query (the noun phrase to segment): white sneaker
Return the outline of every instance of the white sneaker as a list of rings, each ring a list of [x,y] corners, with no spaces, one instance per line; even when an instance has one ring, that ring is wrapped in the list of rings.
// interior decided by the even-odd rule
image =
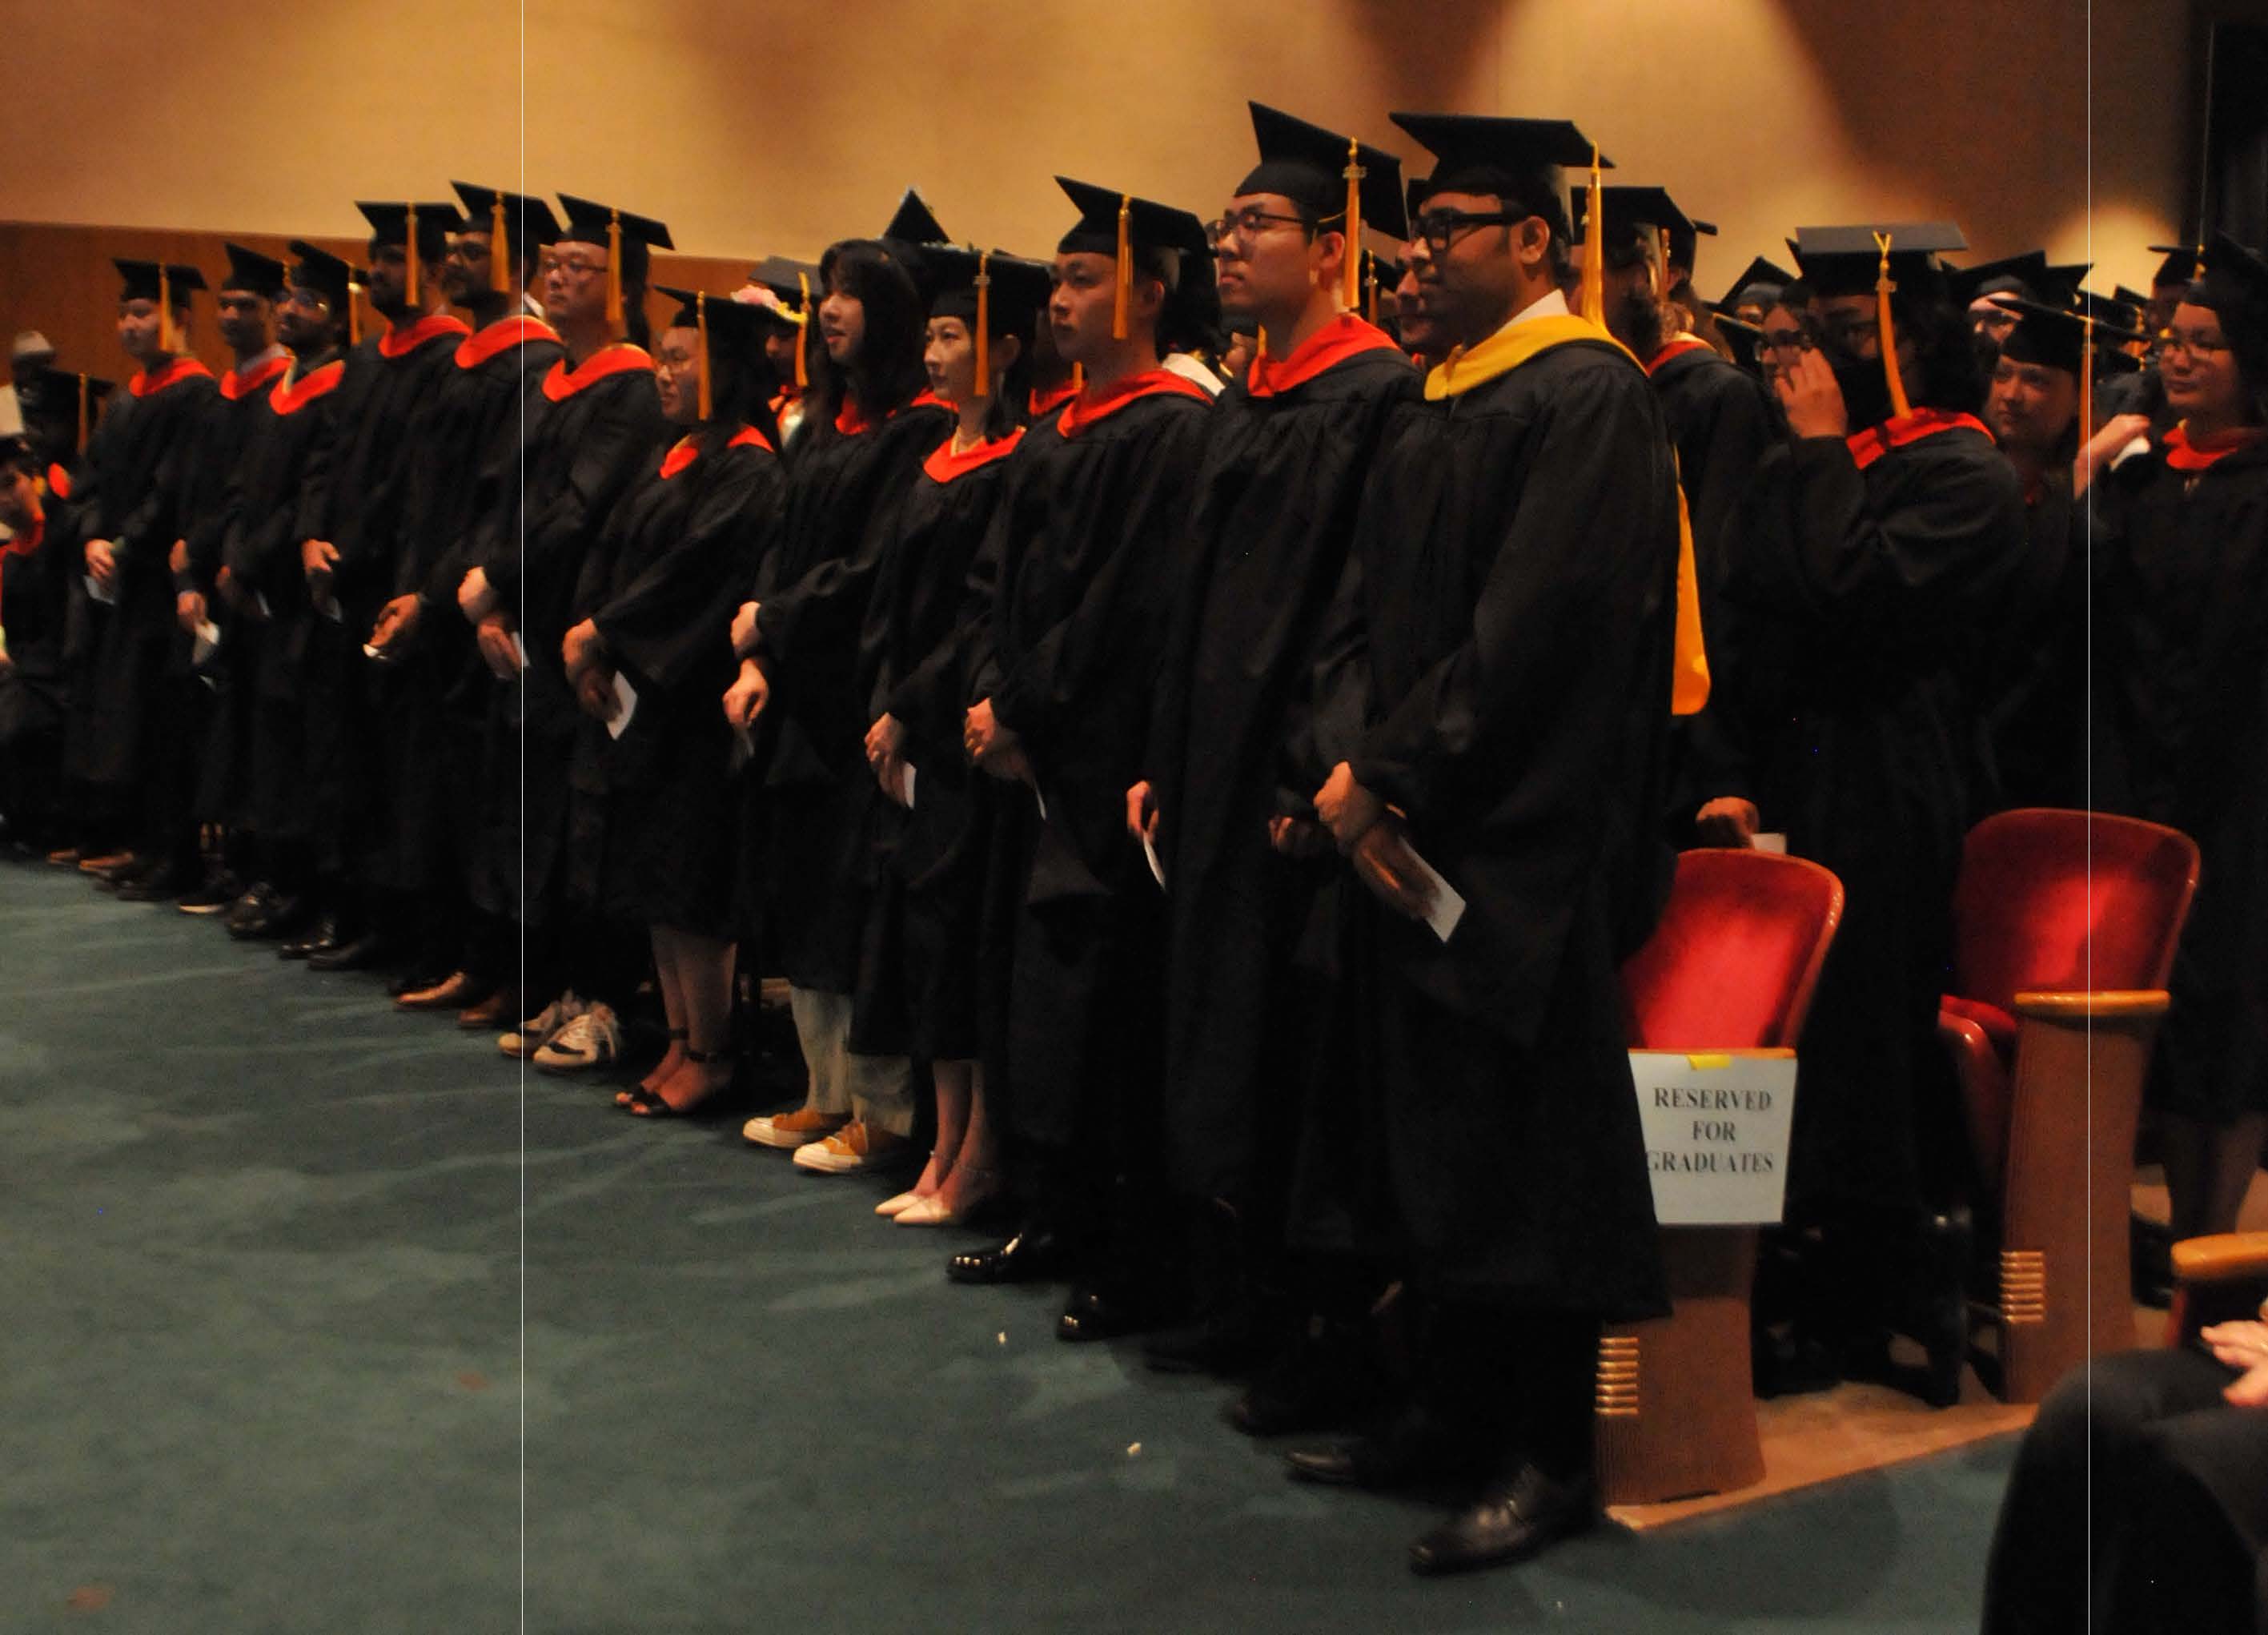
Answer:
[[[508,1032],[497,1037],[497,1049],[507,1056],[526,1057],[549,1042],[585,1009],[583,1002],[571,991],[561,995],[534,1017],[521,1022],[517,1031]]]
[[[611,1064],[618,1056],[622,1044],[619,1023],[610,1006],[596,1002],[571,1019],[549,1041],[535,1050],[531,1060],[541,1070],[556,1072],[580,1072]]]

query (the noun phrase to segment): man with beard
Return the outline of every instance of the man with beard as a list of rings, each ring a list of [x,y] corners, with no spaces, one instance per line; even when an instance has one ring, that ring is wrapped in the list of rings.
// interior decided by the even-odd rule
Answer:
[[[320,536],[328,502],[327,470],[335,441],[353,273],[345,262],[302,240],[292,241],[295,261],[278,315],[277,335],[294,358],[268,395],[274,423],[244,449],[232,493],[216,585],[239,619],[257,622],[257,660],[251,685],[248,821],[258,839],[258,880],[228,912],[227,929],[239,939],[276,938],[297,932],[311,916],[314,873],[306,807],[303,663],[316,615],[301,558],[303,541]]]
[[[1469,1479],[1472,1501],[1411,1547],[1412,1570],[1434,1574],[1525,1558],[1594,1520],[1591,1405],[1600,1322],[1658,1315],[1666,1297],[1616,965],[1650,930],[1671,859],[1658,836],[1674,674],[1698,653],[1676,654],[1679,500],[1667,431],[1642,367],[1602,327],[1566,311],[1568,223],[1560,171],[1596,151],[1566,122],[1396,114],[1394,121],[1439,158],[1415,217],[1399,310],[1429,354],[1448,342],[1419,401],[1395,409],[1371,467],[1351,542],[1335,652],[1354,653],[1324,714],[1329,775],[1314,801],[1351,869],[1333,901],[1334,997],[1294,1193],[1294,1241],[1370,1265],[1404,1284],[1417,1375],[1410,1401],[1366,1438],[1291,1456],[1300,1479],[1379,1488]]]
[[[1846,911],[1818,986],[1802,1048],[1805,1091],[1795,1109],[1787,1199],[1790,1229],[1816,1232],[1796,1314],[1803,1372],[1881,1374],[1894,1325],[1927,1344],[1926,1399],[1943,1405],[1957,1398],[1965,1344],[1967,1221],[1953,1204],[1968,1188],[1965,1136],[1935,1029],[1938,998],[1950,946],[1949,903],[1964,834],[1978,811],[1971,784],[1984,684],[1977,659],[2024,565],[2021,486],[1976,414],[1984,400],[1967,315],[1951,301],[1935,254],[1963,247],[1956,227],[1927,224],[1800,230],[1796,250],[1820,325],[1821,347],[1786,357],[1774,374],[1790,439],[1768,453],[1732,521],[1721,603],[1738,656],[1717,706],[1735,718],[1724,757],[1697,770],[1715,839],[1741,845],[1764,826],[1786,832],[1789,851],[1834,869],[1846,887]]]
[[[393,804],[393,857],[384,872],[412,902],[423,937],[389,991],[402,1009],[457,1011],[464,1026],[487,1027],[505,1020],[501,987],[512,962],[509,921],[472,905],[467,891],[476,813],[467,794],[478,785],[490,683],[470,630],[453,610],[476,520],[518,491],[521,419],[541,414],[548,401],[536,388],[563,351],[556,331],[520,310],[539,251],[556,236],[557,221],[542,200],[456,181],[466,218],[450,240],[440,281],[449,301],[466,313],[473,332],[453,350],[427,411],[416,420],[404,457],[390,599],[380,610],[368,642],[401,677],[386,774]]]
[[[440,274],[449,232],[461,224],[454,203],[359,203],[371,229],[364,288],[387,328],[351,357],[339,401],[339,444],[333,460],[321,532],[300,547],[312,602],[321,617],[311,632],[306,670],[311,815],[322,911],[306,936],[283,946],[284,956],[306,958],[312,970],[356,969],[378,962],[407,929],[397,880],[374,875],[389,822],[384,745],[399,691],[394,672],[372,666],[361,650],[393,590],[400,514],[407,487],[406,459],[416,419],[429,410],[468,325],[447,312]]]
[[[207,287],[195,267],[120,259],[114,263],[123,281],[117,324],[122,347],[141,367],[127,385],[127,397],[105,417],[85,450],[87,514],[83,529],[91,635],[84,687],[74,689],[70,772],[87,784],[93,823],[103,837],[130,842],[120,851],[79,860],[80,869],[121,884],[166,867],[173,821],[158,770],[163,749],[163,674],[174,620],[166,557],[172,541],[173,494],[160,479],[179,441],[190,435],[213,388],[211,372],[188,351],[190,292]]]
[[[232,243],[224,246],[231,265],[217,298],[219,333],[235,359],[202,416],[196,437],[183,440],[180,534],[169,559],[175,591],[177,670],[168,680],[202,704],[205,725],[195,737],[195,798],[188,805],[171,880],[122,888],[121,896],[179,893],[181,910],[202,917],[224,912],[250,881],[249,814],[244,807],[261,624],[228,608],[217,591],[232,488],[245,450],[274,423],[271,389],[290,365],[291,357],[275,339],[276,310],[286,284],[283,262]],[[199,823],[211,824],[223,833],[222,844],[202,883],[193,883]],[[217,633],[219,645],[208,652],[201,637],[208,629]]]
[[[1388,410],[1418,392],[1418,378],[1390,337],[1359,315],[1361,228],[1406,236],[1399,160],[1258,103],[1250,106],[1260,158],[1213,227],[1222,310],[1233,327],[1256,328],[1262,350],[1222,394],[1209,425],[1188,529],[1189,577],[1169,629],[1142,782],[1129,792],[1129,827],[1160,858],[1167,918],[1163,1126],[1167,1180],[1186,1229],[1196,1324],[1153,1339],[1145,1351],[1160,1366],[1233,1368],[1280,1338],[1263,1319],[1255,1278],[1280,1283],[1282,1219],[1310,1008],[1293,982],[1292,955],[1318,887],[1331,877],[1306,794],[1329,769],[1287,746],[1311,739],[1308,684],[1370,458]]]

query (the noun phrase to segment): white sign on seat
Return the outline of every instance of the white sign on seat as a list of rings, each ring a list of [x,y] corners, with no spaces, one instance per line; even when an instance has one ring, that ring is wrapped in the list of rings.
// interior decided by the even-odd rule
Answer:
[[[1699,1053],[1632,1049],[1630,1056],[1644,1130],[1657,1220],[1664,1226],[1777,1224],[1782,1216],[1797,1063],[1793,1049],[1769,1049]]]

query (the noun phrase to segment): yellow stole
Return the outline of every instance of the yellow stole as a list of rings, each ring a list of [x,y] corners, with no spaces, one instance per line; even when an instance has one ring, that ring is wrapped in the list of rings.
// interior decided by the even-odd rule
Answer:
[[[1614,347],[1638,366],[1638,361],[1602,326],[1579,316],[1554,314],[1509,326],[1474,347],[1454,349],[1446,361],[1428,373],[1424,392],[1429,401],[1454,397],[1510,372],[1551,348],[1580,341],[1601,342]],[[1690,522],[1681,482],[1678,489],[1679,542],[1673,666],[1672,713],[1682,716],[1697,714],[1708,702],[1711,682],[1698,606],[1697,580]]]

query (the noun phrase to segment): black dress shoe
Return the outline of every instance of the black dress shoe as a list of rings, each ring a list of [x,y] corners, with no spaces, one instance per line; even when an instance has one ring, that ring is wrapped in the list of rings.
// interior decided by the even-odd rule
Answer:
[[[423,992],[438,988],[455,973],[455,966],[445,965],[437,968],[430,964],[419,964],[405,968],[388,981],[386,991],[389,998],[399,999],[409,994]]]
[[[282,943],[276,950],[278,958],[289,960],[306,959],[318,952],[326,951],[337,946],[339,941],[339,927],[335,915],[325,914],[319,917],[303,935],[291,938]]]
[[[1408,1407],[1375,1432],[1321,1449],[1293,1451],[1286,1455],[1290,1475],[1300,1481],[1387,1491],[1476,1474],[1483,1454],[1474,1440],[1423,1408]]]
[[[1512,1478],[1491,1483],[1474,1503],[1447,1523],[1427,1533],[1410,1547],[1410,1570],[1422,1575],[1438,1575],[1512,1563],[1530,1558],[1557,1540],[1587,1529],[1598,1518],[1595,1486],[1587,1476],[1565,1482],[1554,1479],[1533,1464],[1524,1464]]]
[[[1152,1324],[1151,1314],[1140,1302],[1102,1284],[1087,1284],[1076,1287],[1057,1321],[1057,1334],[1059,1340],[1074,1343],[1111,1339],[1140,1331]]]
[[[952,1281],[966,1284],[1000,1284],[1038,1280],[1060,1276],[1072,1269],[1073,1258],[1070,1246],[1052,1227],[1031,1223],[1001,1244],[956,1255],[948,1262],[947,1275]]]
[[[170,868],[159,868],[152,873],[124,881],[118,887],[117,895],[121,902],[153,903],[172,901],[190,887],[188,876]]]
[[[309,969],[320,971],[350,971],[364,969],[385,963],[390,951],[384,939],[375,932],[366,932],[350,939],[334,943],[327,947],[318,947],[308,958]]]
[[[1380,1409],[1392,1388],[1367,1332],[1352,1325],[1318,1322],[1296,1338],[1277,1359],[1259,1372],[1224,1411],[1231,1426],[1249,1436],[1264,1437],[1319,1431],[1355,1425]]]

